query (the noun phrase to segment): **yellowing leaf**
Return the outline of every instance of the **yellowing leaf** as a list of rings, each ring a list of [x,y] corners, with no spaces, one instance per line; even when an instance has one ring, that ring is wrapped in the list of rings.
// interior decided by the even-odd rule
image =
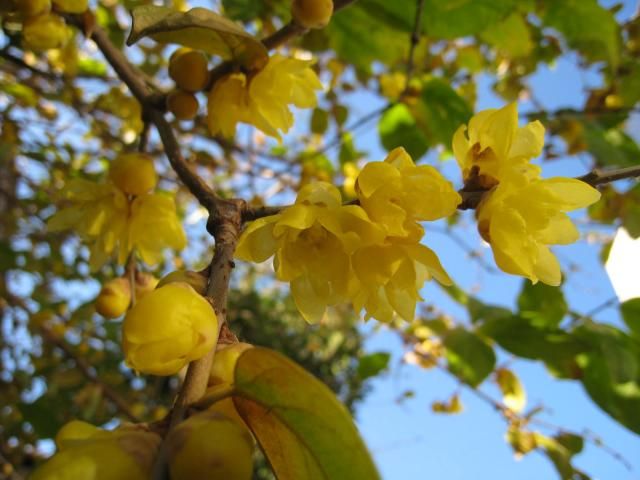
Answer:
[[[515,412],[518,413],[522,411],[526,404],[526,394],[524,389],[517,376],[511,371],[507,369],[498,369],[496,372],[496,381],[503,395],[503,401],[506,406]]]
[[[204,8],[197,7],[185,12],[180,12],[168,7],[161,7],[150,5],[145,5],[135,8],[132,12],[133,23],[131,32],[127,40],[127,45],[132,45],[142,38],[147,36],[159,42],[168,43],[175,43],[199,50],[228,59],[232,59],[251,69],[258,69],[264,66],[268,60],[267,50],[261,42],[244,31],[233,22],[224,17]]]
[[[238,359],[235,370],[235,391],[234,402],[238,411],[254,434],[279,480],[297,480],[301,479],[328,480],[376,479],[380,478],[365,445],[359,435],[349,413],[326,386],[300,367],[279,353],[264,348],[257,347],[244,351]]]

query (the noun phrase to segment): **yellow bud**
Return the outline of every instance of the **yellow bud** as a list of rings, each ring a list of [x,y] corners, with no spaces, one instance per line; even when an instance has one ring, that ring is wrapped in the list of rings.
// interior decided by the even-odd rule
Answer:
[[[188,49],[189,48],[181,48],[171,56],[169,64],[169,76],[175,81],[178,88],[187,92],[197,92],[205,89],[209,81],[208,62],[206,56],[201,52]]]
[[[87,439],[101,431],[98,427],[83,421],[73,420],[62,427],[55,436],[55,443],[59,451],[74,445],[78,441]]]
[[[333,13],[333,0],[294,0],[292,6],[292,15],[296,22],[305,28],[314,29],[324,28],[329,22]]]
[[[106,318],[115,318],[119,317],[125,313],[129,306],[131,301],[131,292],[129,280],[125,278],[117,278],[111,280],[104,284],[95,302],[95,310],[101,315]]]
[[[169,94],[167,98],[167,109],[179,120],[191,120],[196,117],[199,109],[198,101],[195,95],[191,93],[179,90],[175,90]]]
[[[157,278],[152,275],[148,273],[142,272],[137,272],[135,276],[135,297],[137,302],[147,294],[155,289],[159,282]]]
[[[14,3],[17,4],[19,12],[26,17],[34,17],[39,15],[43,15],[49,13],[51,9],[51,0],[20,0]]]
[[[223,384],[232,385],[234,382],[234,370],[239,357],[243,352],[254,347],[250,344],[241,342],[223,346],[216,351],[210,373],[208,385],[218,385]]]
[[[52,0],[57,10],[61,12],[67,13],[78,14],[82,13],[86,11],[88,7],[88,0]]]
[[[176,373],[187,364],[202,357],[213,348],[217,341],[218,333],[218,321],[212,306],[188,284],[180,282],[162,286],[144,296],[126,315],[123,326],[123,347],[126,363],[136,371],[157,375],[171,375]]]
[[[183,282],[189,284],[197,292],[202,295],[206,295],[207,284],[208,280],[206,276],[196,272],[183,270],[175,271],[168,274],[159,281],[157,288],[159,288],[170,283]]]
[[[121,154],[112,162],[109,172],[109,176],[112,182],[122,191],[128,194],[135,195],[141,195],[155,188],[157,181],[157,176],[154,168],[153,159],[149,156],[142,153],[130,153],[128,154]]]
[[[249,480],[252,476],[253,466],[252,456],[253,452],[253,442],[251,437],[245,430],[230,419],[219,413],[208,411],[193,416],[181,424],[171,432],[167,438],[168,455],[171,478],[176,479],[202,480],[217,479]]]
[[[208,410],[222,414],[232,420],[238,425],[245,429],[248,434],[253,438],[251,431],[243,419],[238,412],[236,408],[232,398],[223,398],[225,399],[220,400],[211,406]]]
[[[105,431],[84,422],[74,421],[63,427],[56,437],[59,448],[58,452],[42,466],[36,470],[30,478],[32,480],[75,480],[79,479],[112,480],[145,480],[150,478],[152,465],[161,439],[158,435],[135,427],[122,427],[112,431]]]
[[[45,14],[35,17],[28,18],[24,21],[22,34],[25,47],[37,50],[44,50],[56,48],[60,48],[66,44],[72,35],[63,18],[54,14]]]

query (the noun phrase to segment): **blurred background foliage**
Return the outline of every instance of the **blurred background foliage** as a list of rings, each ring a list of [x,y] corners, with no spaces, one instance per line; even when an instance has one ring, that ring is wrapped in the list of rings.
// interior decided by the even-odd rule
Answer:
[[[597,74],[601,81],[587,91],[582,109],[538,110],[525,113],[527,120],[540,119],[547,127],[549,136],[543,162],[551,162],[560,155],[577,156],[588,169],[640,165],[640,150],[628,127],[640,99],[640,17],[618,22],[615,7],[606,9],[595,0],[425,0],[413,60],[408,68],[408,53],[416,23],[416,1],[359,0],[335,15],[328,29],[309,32],[286,46],[291,54],[318,59],[315,66],[327,88],[311,115],[300,115],[295,128],[280,145],[247,128],[240,128],[234,140],[209,137],[203,112],[192,122],[174,122],[185,156],[204,178],[222,188],[227,196],[241,196],[258,205],[287,203],[302,184],[318,179],[336,182],[348,196],[359,167],[369,158],[353,141],[360,131],[377,126],[380,144],[386,149],[404,145],[417,162],[447,159],[454,130],[475,111],[479,81],[489,81],[494,92],[505,102],[524,99],[540,104],[529,80],[540,69],[565,56],[577,56],[580,69]],[[55,210],[56,193],[68,177],[99,179],[118,152],[136,149],[140,136],[147,135],[140,107],[94,47],[80,32],[66,48],[37,54],[22,48],[19,26],[4,16],[0,41],[0,233],[0,476],[19,479],[44,457],[59,426],[75,417],[102,426],[133,419],[148,421],[161,419],[171,403],[180,379],[139,377],[122,364],[119,321],[105,320],[95,313],[92,302],[102,282],[124,273],[113,263],[91,274],[87,250],[72,233],[48,234],[45,223]],[[561,289],[525,283],[513,309],[487,304],[455,286],[446,293],[468,311],[469,323],[425,303],[414,323],[390,325],[404,339],[406,361],[422,367],[443,369],[477,392],[484,380],[498,384],[503,397],[488,399],[507,420],[507,440],[520,456],[537,449],[549,457],[561,478],[589,478],[572,466],[572,459],[592,437],[562,430],[543,434],[536,425],[537,409],[524,410],[524,390],[515,373],[497,364],[496,352],[542,362],[556,379],[581,383],[594,402],[617,422],[640,434],[640,298],[620,305],[625,327],[599,323],[568,305]],[[322,325],[309,327],[301,319],[283,287],[266,278],[270,270],[258,266],[258,273],[243,268],[236,272],[229,316],[232,329],[241,340],[278,349],[324,380],[352,410],[367,393],[367,380],[388,369],[389,354],[363,352],[363,334],[352,312],[335,308]],[[170,255],[152,274],[158,277],[177,268],[197,269],[207,264],[213,248],[204,228],[204,214],[170,170],[155,132],[150,132],[148,151],[156,157],[162,188],[174,192],[191,241],[186,251]],[[159,90],[171,90],[166,66],[173,47],[144,41],[129,49],[123,45],[130,26],[129,9],[151,1],[91,1],[96,21]],[[200,5],[220,11],[262,39],[290,21],[289,0],[194,1],[154,2],[182,9]],[[602,200],[588,212],[592,222],[624,227],[634,239],[640,236],[640,186],[605,186]],[[436,412],[457,413],[461,408],[457,394],[432,406]],[[374,108],[363,116],[355,115],[353,105],[370,102]],[[611,240],[602,243],[604,262]],[[458,216],[448,226],[454,236]]]

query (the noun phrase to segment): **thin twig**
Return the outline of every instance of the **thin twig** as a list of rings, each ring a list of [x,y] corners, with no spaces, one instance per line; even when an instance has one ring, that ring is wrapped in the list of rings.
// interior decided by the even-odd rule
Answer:
[[[62,350],[67,357],[73,360],[79,371],[91,382],[99,386],[104,395],[130,420],[134,422],[139,422],[138,417],[133,413],[128,404],[113,388],[103,382],[97,375],[89,363],[85,360],[77,355],[73,350],[63,339],[56,335],[46,326],[40,326],[41,335],[50,343]]]
[[[604,184],[623,179],[636,179],[640,178],[640,166],[635,166],[618,169],[604,170],[596,169],[585,175],[577,178],[580,180],[588,183],[593,186]]]
[[[424,0],[416,0],[416,12],[415,16],[414,27],[410,37],[410,45],[408,58],[407,62],[405,91],[408,90],[414,71],[414,60],[416,48],[420,41],[421,29],[424,6]]]

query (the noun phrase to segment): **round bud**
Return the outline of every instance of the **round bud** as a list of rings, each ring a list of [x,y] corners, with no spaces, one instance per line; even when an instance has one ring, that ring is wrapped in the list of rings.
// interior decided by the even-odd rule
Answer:
[[[333,13],[333,0],[293,0],[292,7],[292,16],[297,23],[305,28],[312,29],[319,29],[325,27],[329,22]]]
[[[129,153],[127,154],[120,154],[111,164],[109,172],[109,177],[114,184],[123,192],[131,195],[141,195],[146,193],[155,188],[157,181],[157,177],[154,166],[153,159],[148,155],[141,153]]]
[[[157,375],[173,375],[190,362],[201,358],[215,346],[218,336],[218,321],[214,310],[207,300],[186,283],[172,283],[156,289],[147,294],[128,311],[123,324],[123,348],[126,362],[130,367],[139,372]]]
[[[131,291],[128,279],[124,278],[117,278],[111,280],[104,284],[98,296],[95,301],[95,308],[98,313],[104,317],[110,319],[119,317],[127,311],[131,301]]]
[[[210,373],[208,384],[210,386],[223,384],[230,385],[234,384],[234,370],[239,357],[246,350],[253,348],[253,345],[243,342],[222,346],[216,351]]]
[[[183,270],[180,270],[169,273],[158,282],[157,289],[168,284],[178,282],[184,282],[190,285],[197,292],[202,295],[206,295],[207,284],[208,280],[206,276],[196,272]]]
[[[195,118],[199,109],[198,101],[195,95],[191,93],[179,90],[175,90],[169,94],[167,98],[167,109],[179,120],[191,120]]]
[[[249,433],[233,421],[220,413],[207,411],[191,417],[174,429],[167,438],[167,448],[171,478],[176,479],[202,480],[217,479],[250,480],[252,476],[253,466],[253,441]]]
[[[169,62],[169,75],[175,82],[178,88],[187,92],[197,92],[205,89],[209,80],[208,63],[206,56],[202,52],[192,50],[185,48],[181,48],[172,55]]]
[[[64,13],[79,14],[85,12],[88,8],[88,0],[51,0],[56,8],[56,10]]]
[[[63,18],[54,14],[45,14],[35,17],[31,17],[24,20],[22,34],[25,47],[37,50],[45,50],[59,48],[63,47],[69,40],[72,35]]]
[[[18,10],[23,16],[28,17],[33,17],[49,13],[51,9],[51,0],[21,0],[15,3],[17,6]]]

